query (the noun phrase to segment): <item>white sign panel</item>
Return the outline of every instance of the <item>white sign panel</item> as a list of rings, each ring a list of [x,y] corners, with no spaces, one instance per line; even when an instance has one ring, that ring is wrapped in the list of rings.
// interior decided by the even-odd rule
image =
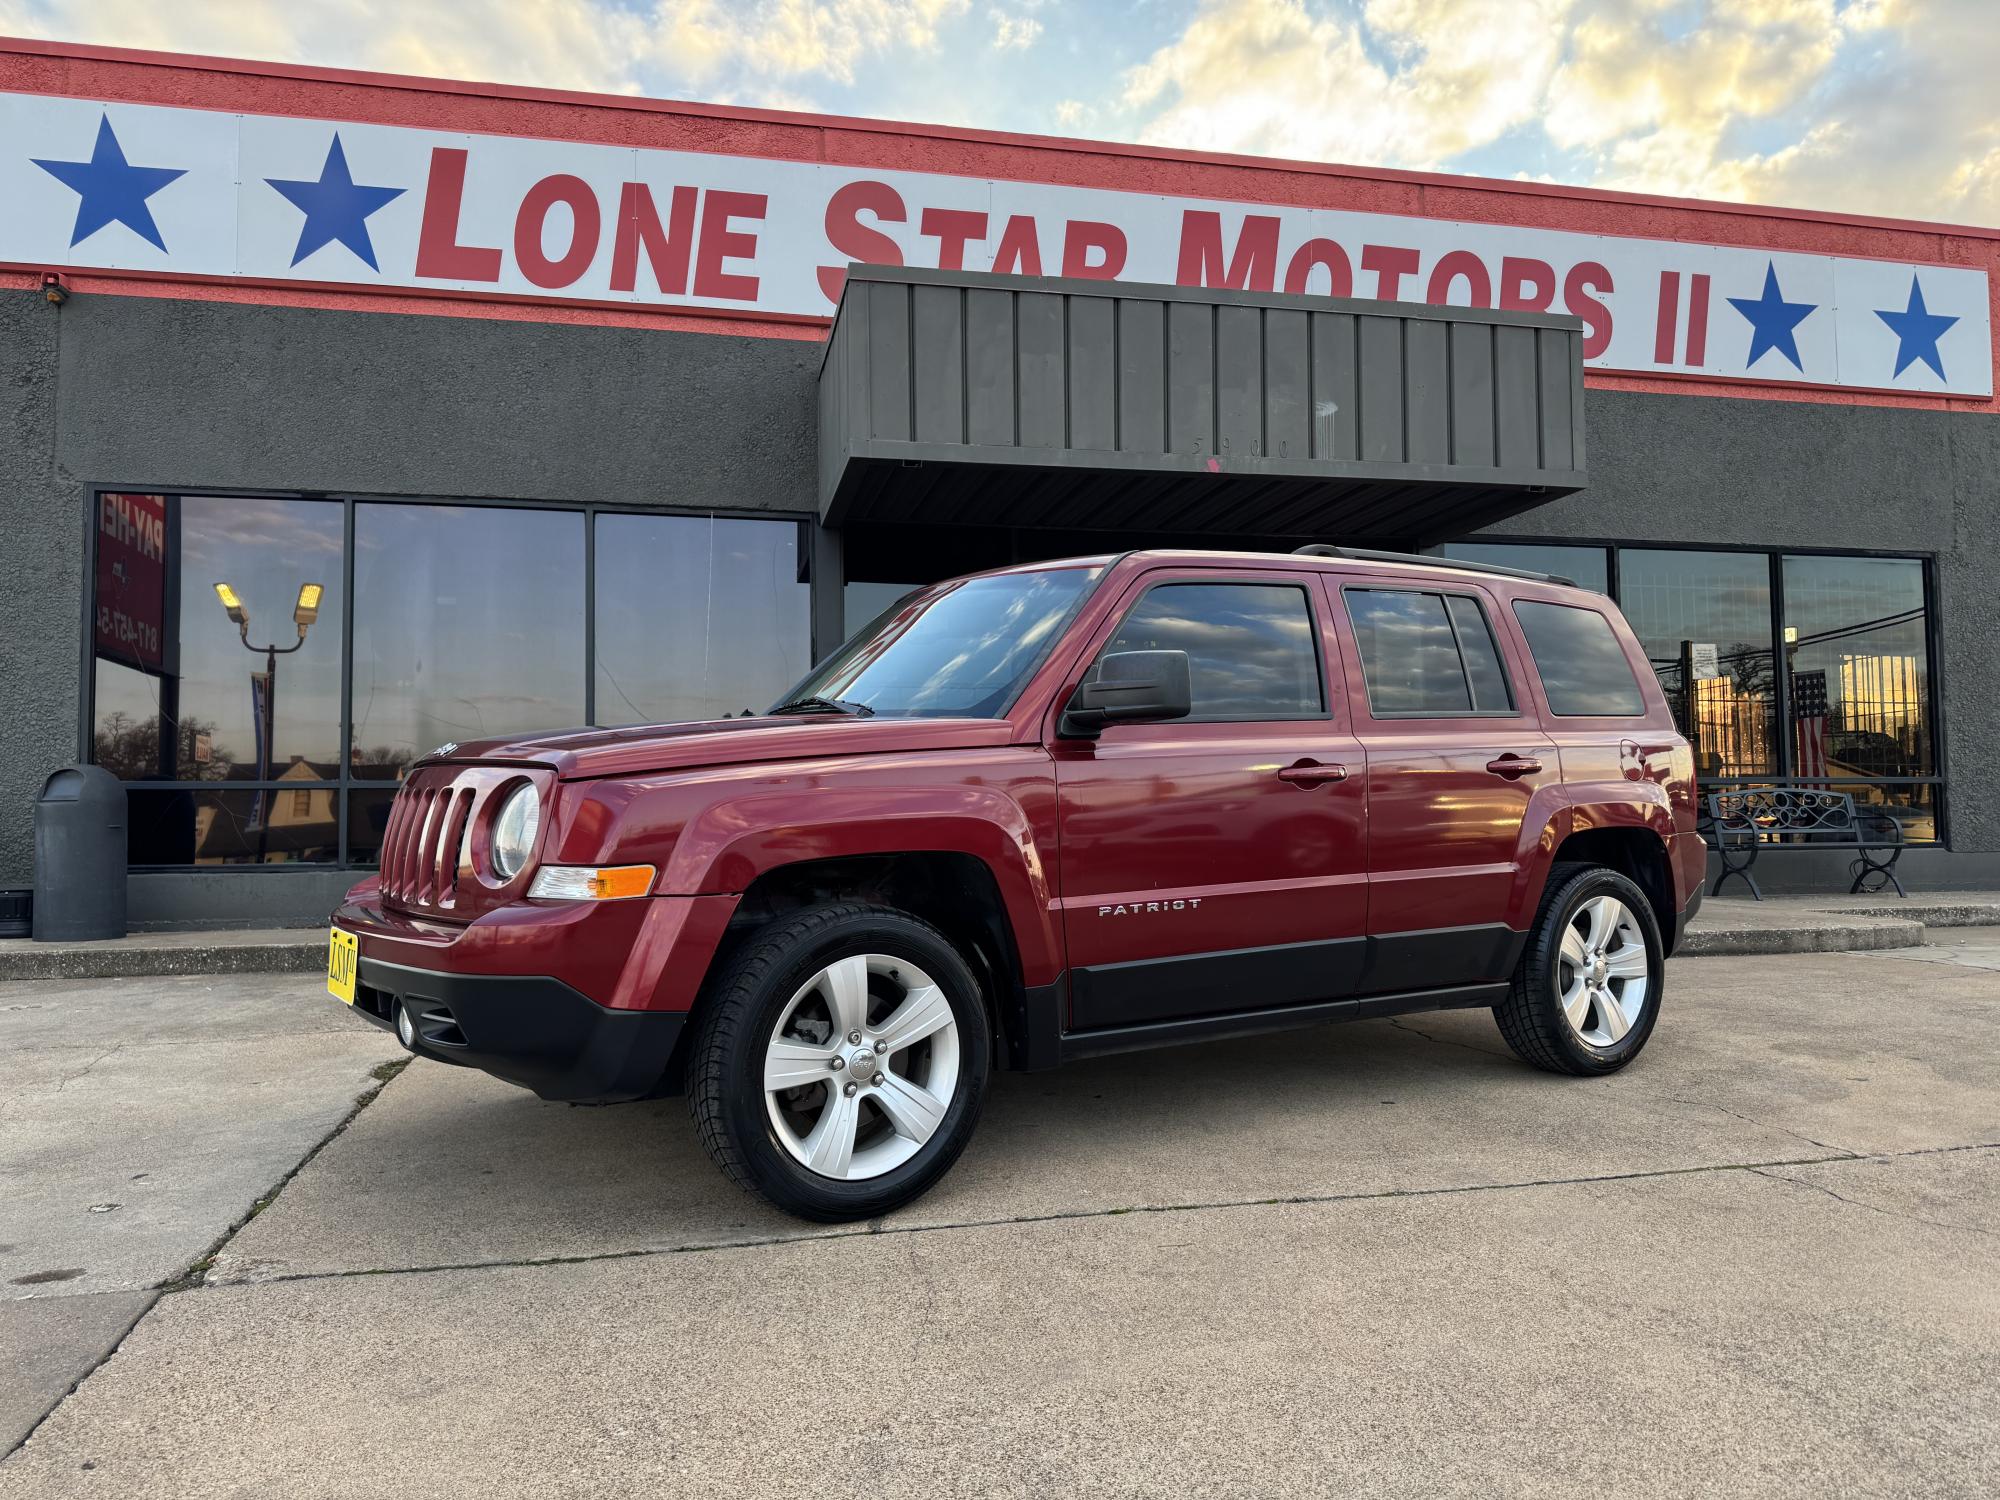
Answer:
[[[1716,679],[1722,675],[1719,663],[1718,646],[1714,643],[1691,643],[1689,647],[1689,661],[1692,677],[1698,680]]]
[[[1965,267],[1870,260],[1275,205],[1261,205],[821,164],[0,93],[0,263],[465,292],[827,318],[847,264],[859,261],[1563,312],[1584,321],[1586,364],[1604,370],[1991,397],[1993,366],[1987,272]]]

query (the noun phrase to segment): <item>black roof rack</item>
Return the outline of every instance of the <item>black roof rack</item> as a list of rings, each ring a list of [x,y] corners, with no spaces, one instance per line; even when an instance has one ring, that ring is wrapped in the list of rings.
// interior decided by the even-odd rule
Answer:
[[[1373,549],[1347,547],[1321,543],[1311,543],[1294,549],[1294,555],[1319,556],[1353,561],[1415,564],[1510,577],[1577,588],[1575,580],[1560,575],[1451,558]]]

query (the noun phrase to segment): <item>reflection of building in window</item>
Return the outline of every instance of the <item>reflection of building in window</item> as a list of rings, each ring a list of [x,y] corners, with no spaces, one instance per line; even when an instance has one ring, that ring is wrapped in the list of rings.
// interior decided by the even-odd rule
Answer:
[[[1879,734],[1894,738],[1908,755],[1916,755],[1925,717],[1924,696],[1916,658],[1904,655],[1843,655],[1839,663],[1840,699],[1833,711],[1838,728]]]
[[[311,793],[305,789],[291,793],[291,812],[293,819],[309,817],[311,809]]]
[[[1700,757],[1700,775],[1727,777],[1766,774],[1775,763],[1771,745],[1770,701],[1761,688],[1745,693],[1731,676],[1696,680],[1696,741]]]

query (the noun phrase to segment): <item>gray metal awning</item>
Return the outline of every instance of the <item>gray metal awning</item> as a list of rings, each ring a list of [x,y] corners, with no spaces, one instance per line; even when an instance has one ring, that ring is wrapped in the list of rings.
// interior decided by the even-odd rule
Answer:
[[[1466,532],[1585,486],[1580,323],[1574,317],[1088,280],[861,266],[850,269],[820,370],[818,506],[827,525],[864,521],[1340,537],[1422,544]]]

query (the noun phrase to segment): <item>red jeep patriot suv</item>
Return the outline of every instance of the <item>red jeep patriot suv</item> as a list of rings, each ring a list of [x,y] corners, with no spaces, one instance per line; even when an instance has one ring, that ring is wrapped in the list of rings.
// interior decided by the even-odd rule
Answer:
[[[328,987],[422,1056],[483,1069],[553,1100],[615,1101],[686,1091],[704,1145],[730,1178],[794,1213],[827,1221],[871,1217],[913,1199],[943,1175],[969,1139],[992,1068],[1034,1069],[1119,1050],[1445,1007],[1491,1006],[1508,1045],[1534,1066],[1582,1076],[1616,1071],[1642,1049],[1659,1015],[1664,961],[1698,902],[1703,861],[1690,752],[1627,625],[1609,600],[1546,575],[1316,545],[1293,555],[1149,552],[1012,567],[925,588],[882,615],[762,717],[446,745],[413,767],[389,815],[380,874],[357,885],[333,918]]]

